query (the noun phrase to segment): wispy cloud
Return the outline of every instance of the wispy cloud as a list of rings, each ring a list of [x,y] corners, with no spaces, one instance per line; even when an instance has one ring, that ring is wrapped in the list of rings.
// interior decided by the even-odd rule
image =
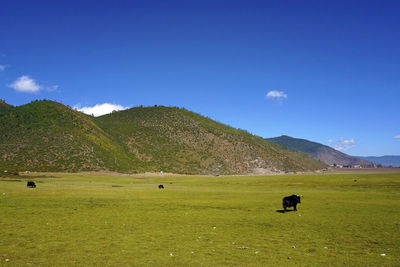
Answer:
[[[108,103],[105,103],[101,104],[97,104],[94,106],[87,106],[81,107],[78,105],[74,106],[74,109],[90,115],[99,116],[110,113],[114,111],[124,110],[125,109],[130,108],[128,107],[124,107],[120,105],[117,105]]]
[[[58,85],[46,86],[38,84],[34,79],[29,76],[25,75],[23,75],[15,80],[12,84],[8,85],[10,87],[14,89],[15,91],[27,93],[35,93],[40,91],[41,90],[52,91],[56,91],[57,90],[59,86]]]
[[[50,92],[58,91],[59,85],[54,85],[50,86],[42,86],[43,89]]]
[[[40,86],[40,85],[36,83],[36,81],[28,76],[24,75],[20,77],[11,84],[8,86],[19,92],[23,92],[34,93],[39,91],[41,87]]]
[[[5,70],[6,66],[4,65],[0,65],[0,71],[1,71]]]
[[[275,99],[281,101],[282,99],[286,99],[287,98],[287,94],[283,91],[271,90],[273,91],[269,91],[266,95],[267,98],[271,99]]]
[[[396,139],[400,139],[400,135],[397,135],[392,138]]]
[[[333,148],[339,151],[346,151],[350,149],[355,147],[356,145],[356,140],[354,139],[348,139],[340,138],[338,141],[328,140],[329,143],[331,143]]]

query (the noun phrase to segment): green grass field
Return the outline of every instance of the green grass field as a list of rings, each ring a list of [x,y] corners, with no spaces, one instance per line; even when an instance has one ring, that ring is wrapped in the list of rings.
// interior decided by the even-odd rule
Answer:
[[[138,265],[173,266],[247,265],[254,266],[284,266],[289,265],[312,266],[346,265],[351,266],[400,266],[400,173],[386,173],[356,173],[272,176],[262,177],[146,177],[142,178],[112,175],[72,174],[52,174],[53,178],[34,178],[38,188],[32,189],[26,188],[26,178],[0,178],[0,266],[127,266]],[[297,212],[280,213],[283,196],[299,193],[304,196]],[[164,184],[165,190],[159,190],[157,184]]]

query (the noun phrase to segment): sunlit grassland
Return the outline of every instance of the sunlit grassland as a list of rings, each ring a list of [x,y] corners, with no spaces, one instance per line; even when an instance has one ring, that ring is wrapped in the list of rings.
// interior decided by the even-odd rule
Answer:
[[[53,174],[54,178],[34,178],[38,188],[32,189],[26,188],[26,178],[0,179],[0,265],[21,266],[33,265],[44,266],[107,266],[157,265],[161,266],[214,265],[232,265],[273,266],[298,265],[399,266],[400,259],[400,173],[389,173],[294,175],[258,177],[205,177],[187,176],[165,177],[137,177],[110,175],[78,174]],[[299,193],[304,196],[297,212],[280,213],[283,196]],[[165,190],[159,190],[157,184],[164,184]]]

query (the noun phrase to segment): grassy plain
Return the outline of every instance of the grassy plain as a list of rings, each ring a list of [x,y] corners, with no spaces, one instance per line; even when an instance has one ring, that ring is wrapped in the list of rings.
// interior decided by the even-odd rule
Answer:
[[[32,189],[26,188],[26,178],[0,178],[0,265],[19,266],[130,266],[134,265],[177,266],[245,265],[254,266],[343,266],[400,266],[400,172],[386,173],[354,173],[243,177],[198,177],[194,176],[154,177],[138,177],[92,174],[51,174],[52,178],[34,178],[38,188]],[[298,194],[305,195],[296,212],[280,213],[282,196]],[[164,184],[165,190],[159,190],[157,184]]]

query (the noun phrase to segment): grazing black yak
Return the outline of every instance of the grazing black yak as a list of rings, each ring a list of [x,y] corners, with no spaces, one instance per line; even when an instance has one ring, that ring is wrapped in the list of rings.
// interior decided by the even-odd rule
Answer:
[[[159,185],[158,188],[160,189],[164,189],[164,186],[163,185]]]
[[[27,187],[30,188],[36,188],[36,186],[34,182],[32,181],[28,181],[27,183]]]
[[[293,211],[297,211],[297,209],[296,207],[298,203],[301,203],[300,199],[301,197],[302,196],[292,195],[283,198],[283,207],[285,212],[287,208],[294,207]]]

